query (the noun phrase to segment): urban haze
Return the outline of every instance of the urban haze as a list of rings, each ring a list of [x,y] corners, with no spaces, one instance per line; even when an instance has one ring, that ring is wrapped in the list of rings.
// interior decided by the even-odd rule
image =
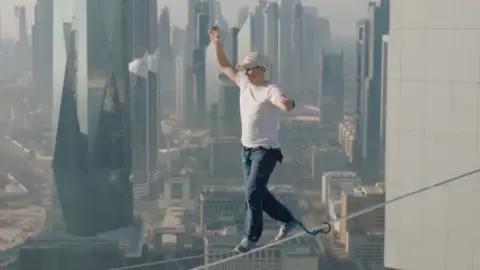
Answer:
[[[0,270],[190,270],[194,269],[247,270],[480,270],[480,237],[475,233],[480,225],[480,218],[475,218],[478,203],[480,151],[480,0],[277,0],[0,0]],[[257,52],[271,59],[270,77],[296,105],[294,111],[283,113],[277,127],[284,159],[277,164],[267,187],[307,228],[317,228],[327,221],[332,231],[313,236],[296,231],[288,238],[239,257],[234,248],[243,237],[246,207],[245,182],[242,167],[239,86],[218,70],[215,48],[208,34],[212,25],[218,25],[225,53],[231,64],[238,64],[251,52]],[[278,232],[279,224],[265,213],[261,245],[270,243]],[[436,186],[451,177],[456,181]],[[424,189],[410,197],[397,197]]]

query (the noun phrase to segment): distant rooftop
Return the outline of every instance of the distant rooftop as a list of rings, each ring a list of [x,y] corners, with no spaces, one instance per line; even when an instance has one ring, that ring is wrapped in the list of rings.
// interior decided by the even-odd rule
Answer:
[[[334,184],[339,186],[341,192],[343,192],[348,195],[353,195],[355,191],[356,187],[356,185],[350,182],[341,182],[343,183],[338,183]]]
[[[320,145],[314,146],[315,153],[332,152],[342,152],[343,154],[343,148],[339,145],[330,145],[322,144],[324,145]]]
[[[158,152],[163,153],[167,153],[179,151],[182,149],[180,148],[162,148],[164,149],[159,149]]]
[[[322,177],[327,178],[337,178],[350,179],[359,178],[359,177],[355,172],[347,171],[331,171],[323,173]]]
[[[281,119],[283,119],[292,120],[290,121],[307,122],[316,122],[320,121],[320,117],[316,116],[288,116]]]
[[[142,256],[142,255],[146,225],[145,221],[143,217],[136,217],[136,221],[134,225],[128,227],[122,228],[104,233],[97,235],[100,238],[118,240],[121,248],[125,250],[125,254],[127,258],[138,258]]]
[[[167,208],[162,226],[162,228],[167,228],[185,230],[183,223],[184,216],[187,211],[188,210],[184,207],[171,207]]]
[[[365,185],[361,187],[360,188],[364,194],[369,195],[382,195],[386,192],[385,191],[384,185]]]
[[[184,130],[180,131],[181,135],[187,137],[192,137],[190,138],[197,137],[202,137],[208,135],[208,130],[196,130],[186,129],[188,130]]]
[[[32,247],[43,247],[69,245],[82,245],[89,246],[98,244],[99,245],[115,245],[125,251],[125,256],[128,258],[138,258],[142,256],[143,246],[144,242],[145,224],[143,220],[138,218],[138,224],[99,234],[95,237],[77,237],[60,233],[43,233],[37,236],[31,237],[25,240],[25,242],[10,249],[0,252],[0,258],[8,258],[15,257],[22,248]]]
[[[340,183],[338,184],[343,192],[350,196],[360,197],[376,195],[383,195],[386,191],[378,185],[367,185],[361,186],[354,183],[344,182],[346,183]]]
[[[357,227],[353,227],[349,229],[348,232],[350,236],[361,236],[366,237],[372,240],[376,240],[383,239],[385,235],[385,232],[383,231],[364,231],[360,229]]]
[[[187,210],[185,207],[169,207],[166,211],[164,217],[163,223],[161,227],[156,231],[160,231],[163,233],[162,238],[162,243],[169,245],[169,244],[173,245],[177,243],[177,238],[175,234],[184,234],[186,230],[184,223],[184,217]]]

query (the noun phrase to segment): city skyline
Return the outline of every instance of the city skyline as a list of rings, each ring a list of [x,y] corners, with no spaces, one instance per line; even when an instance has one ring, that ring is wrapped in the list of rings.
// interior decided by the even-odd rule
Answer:
[[[364,17],[367,13],[367,4],[370,0],[346,0],[342,1],[324,0],[303,0],[304,5],[317,7],[320,16],[325,17],[330,20],[333,37],[354,37],[355,33],[355,25],[356,21]],[[14,6],[21,5],[26,6],[27,25],[31,25],[34,19],[33,8],[37,0],[0,0],[1,28],[2,38],[16,40],[18,36],[15,24],[11,25],[15,19],[13,10]],[[187,22],[187,14],[184,12],[187,6],[186,1],[172,0],[158,0],[158,8],[161,9],[166,5],[170,8],[172,24],[183,28]],[[222,7],[222,11],[229,24],[234,24],[237,20],[237,13],[240,7],[247,5],[252,9],[256,0],[237,1],[229,0],[220,0]],[[27,32],[30,33],[30,27]]]
[[[10,19],[20,37],[18,42],[3,40],[0,90],[4,141],[0,142],[0,197],[7,195],[7,203],[0,203],[0,263],[17,258],[9,270],[84,270],[86,261],[95,269],[145,269],[158,264],[162,269],[320,270],[480,269],[480,239],[472,233],[480,221],[473,215],[464,216],[458,209],[474,210],[480,146],[480,106],[479,21],[474,12],[480,8],[480,1],[454,6],[455,0],[431,1],[419,7],[416,0],[269,0],[83,0],[0,0],[0,14],[15,10],[19,20]],[[277,165],[268,181],[268,189],[292,213],[302,229],[328,227],[325,237],[312,237],[294,232],[281,240],[264,246],[287,226],[265,216],[262,236],[255,239],[258,249],[245,255],[235,255],[235,247],[249,230],[244,223],[249,209],[253,209],[248,193],[255,178],[248,168],[251,159],[248,147],[275,148]],[[263,96],[224,69],[238,66],[253,50],[268,57],[269,63],[254,65],[254,70],[262,71],[267,92],[277,86],[285,97],[296,100],[293,112],[281,113],[270,128],[278,130],[259,144],[242,143],[249,132],[245,127],[245,93],[258,102]],[[208,31],[212,24],[218,24],[221,43],[211,42]],[[35,21],[31,27],[31,5],[35,3]]]

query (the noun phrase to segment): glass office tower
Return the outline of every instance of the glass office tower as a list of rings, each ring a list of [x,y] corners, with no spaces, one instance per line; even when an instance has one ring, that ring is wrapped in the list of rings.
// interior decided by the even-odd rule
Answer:
[[[127,226],[133,224],[133,209],[132,186],[129,180],[131,169],[131,150],[129,120],[129,81],[128,64],[131,58],[130,43],[129,1],[121,0],[62,0],[54,2],[54,48],[53,103],[54,150],[53,167],[58,199],[62,211],[67,233],[79,236],[89,236]]]

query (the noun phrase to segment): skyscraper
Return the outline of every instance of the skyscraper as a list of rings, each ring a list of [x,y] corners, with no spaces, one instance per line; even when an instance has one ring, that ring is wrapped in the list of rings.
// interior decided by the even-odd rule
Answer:
[[[129,65],[131,80],[130,104],[132,129],[133,179],[134,187],[136,196],[144,196],[148,194],[148,166],[147,162],[148,154],[148,140],[149,136],[147,134],[149,122],[147,113],[148,109],[149,95],[152,95],[153,84],[149,83],[149,79],[153,79],[151,72],[149,72],[149,55],[151,43],[150,38],[150,25],[151,21],[150,16],[150,0],[130,0],[131,10],[130,16],[131,20],[131,33],[132,37],[130,45],[132,49],[131,62]]]
[[[195,125],[197,127],[204,127],[206,123],[206,82],[205,59],[205,47],[201,47],[194,50],[194,60],[195,64],[194,71],[195,91],[194,96],[195,97],[194,104],[194,113],[196,118]]]
[[[231,63],[235,65],[238,61],[238,42],[237,37],[239,30],[239,28],[235,27],[233,27],[229,29],[228,36],[224,46],[224,51],[227,58],[230,62]]]
[[[193,62],[194,50],[190,48],[186,48],[182,56],[177,55],[178,59],[184,62],[181,65],[181,69],[177,69],[177,72],[180,72],[181,84],[181,90],[180,88],[182,104],[181,102],[182,117],[178,119],[183,123],[188,126],[194,124],[195,119],[194,110],[195,106],[194,93],[194,69]]]
[[[357,22],[356,52],[356,79],[357,89],[355,129],[355,138],[353,142],[353,165],[359,168],[363,161],[363,159],[366,155],[366,150],[363,148],[366,143],[366,131],[364,131],[366,126],[364,122],[366,118],[362,116],[365,115],[366,108],[364,94],[366,93],[365,88],[368,71],[369,57],[369,46],[370,25],[368,19],[363,19]]]
[[[238,41],[237,50],[238,48],[237,54],[237,58],[238,62],[242,62],[245,57],[251,52],[254,51],[253,38],[253,33],[254,21],[253,16],[249,15],[242,26],[241,25],[237,36],[237,43]]]
[[[249,10],[248,7],[244,6],[238,10],[238,16],[237,27],[241,27],[244,23],[249,14]]]
[[[210,41],[208,36],[209,22],[209,16],[204,13],[199,13],[197,16],[197,37],[198,43],[197,47],[194,51],[194,57],[193,61],[194,65],[195,87],[195,91],[194,98],[195,96],[194,105],[195,106],[194,113],[196,119],[195,123],[197,127],[204,127],[206,123],[206,81],[205,58],[206,48]]]
[[[344,111],[344,74],[343,51],[337,52],[328,52],[327,50],[323,50],[322,63],[322,73],[320,95],[320,103],[319,105],[321,117],[322,115],[321,123],[323,126],[336,128],[343,119]]]
[[[290,83],[287,89],[294,90],[294,85],[301,84],[305,76],[304,69],[304,29],[304,21],[303,6],[300,0],[296,0],[293,6],[293,14],[292,12],[293,20],[291,42],[291,47],[292,53],[290,58],[288,64],[291,68],[290,74],[291,78]]]
[[[30,52],[29,49],[29,43],[27,33],[26,10],[26,6],[15,6],[14,11],[15,11],[15,15],[17,19],[18,35],[18,40],[15,45],[15,52],[14,50],[15,55],[16,63],[12,63],[15,70],[20,73],[24,72],[28,69],[27,63],[29,63],[28,58]]]
[[[279,12],[278,3],[274,2],[269,2],[264,10],[265,40],[265,54],[269,57],[272,62],[270,74],[272,81],[278,82],[279,66],[278,67],[279,47],[278,43],[279,39]]]
[[[130,124],[128,102],[129,93],[128,64],[130,57],[128,29],[129,23],[122,14],[128,11],[128,5],[121,1],[106,1],[92,0],[80,2],[62,0],[54,2],[54,10],[62,10],[62,14],[55,12],[54,18],[54,98],[54,153],[52,166],[59,200],[63,213],[67,233],[78,236],[93,236],[99,233],[129,226],[133,223],[132,185],[129,180],[131,163]]]
[[[252,36],[253,50],[263,54],[265,51],[265,25],[264,10],[268,3],[267,1],[263,0],[257,0],[255,4],[254,13],[252,17],[253,19],[253,27]]]
[[[293,10],[294,0],[280,0],[280,9],[279,36],[279,64],[279,84],[285,89],[290,89],[292,81],[291,70],[291,65],[289,64],[291,60],[292,48],[292,38],[293,14]]]
[[[301,54],[303,68],[307,73],[320,74],[320,64],[322,48],[325,48],[328,40],[324,33],[324,31],[319,23],[321,19],[319,16],[316,8],[307,6],[303,8],[303,20],[302,49],[301,47],[302,55]],[[302,80],[303,96],[302,94],[304,100],[315,100],[315,99],[319,89],[319,83],[318,76],[305,75]]]
[[[386,123],[385,183],[388,188],[386,200],[426,187],[432,186],[447,179],[478,169],[480,163],[479,108],[479,65],[480,45],[479,41],[480,19],[477,12],[480,8],[480,1],[465,2],[464,6],[453,0],[440,1],[428,1],[421,5],[414,1],[390,1],[390,29],[388,45],[388,59]],[[435,188],[386,206],[385,266],[393,269],[452,270],[472,270],[480,268],[480,237],[477,233],[480,221],[477,211],[480,200],[478,193],[480,186],[478,173],[440,187]]]
[[[147,179],[147,153],[146,149],[147,143],[146,137],[147,125],[146,108],[148,83],[149,61],[148,55],[146,54],[141,58],[135,59],[129,63],[131,93],[130,98],[131,121],[132,131],[132,149],[133,161],[132,165],[133,169],[132,177],[134,197],[143,197],[148,195],[149,191],[149,183]]]
[[[205,68],[206,102],[206,116],[211,136],[217,136],[218,114],[218,78],[220,71],[217,65],[216,58],[216,54],[214,46],[211,42],[206,48],[205,57]]]
[[[380,136],[379,167],[379,179],[385,180],[385,161],[386,139],[386,125],[387,121],[386,117],[387,103],[386,105],[387,99],[388,63],[388,52],[389,36],[385,34],[382,38],[381,78],[381,82],[380,89],[381,94],[380,127]]]
[[[32,52],[33,60],[32,73],[37,91],[40,92],[40,97],[45,97],[50,104],[52,97],[52,84],[53,40],[53,0],[41,0],[36,3],[34,11],[35,13],[35,21],[32,27]]]
[[[363,92],[361,95],[363,104],[363,112],[360,116],[361,120],[362,138],[363,159],[362,166],[362,177],[365,182],[370,181],[372,182],[383,181],[383,179],[379,179],[379,166],[381,122],[381,82],[382,36],[388,34],[389,26],[389,0],[384,0],[380,2],[371,2],[369,6],[369,13],[368,28],[369,34],[367,39],[368,43],[367,47],[368,51],[367,74],[362,88]]]
[[[158,61],[159,55],[158,45],[157,0],[149,0],[149,7],[147,15],[149,21],[148,26],[148,53],[149,57],[148,66],[148,85],[146,105],[146,154],[146,167],[147,183],[149,184],[157,181],[159,176],[157,165],[158,141],[162,141],[164,139],[160,128],[160,134],[158,126],[159,123],[157,119],[158,115],[159,98],[158,75],[161,71],[161,65]]]
[[[219,137],[240,137],[240,126],[239,95],[239,89],[237,84],[233,82],[224,74],[220,74],[218,77],[218,129],[219,127],[218,133]]]
[[[162,69],[157,75],[159,79],[159,87],[158,89],[161,94],[157,96],[159,105],[157,113],[158,117],[158,129],[161,133],[162,108],[166,106],[170,109],[172,109],[172,104],[175,104],[176,74],[177,70],[175,68],[175,50],[181,50],[185,42],[178,42],[178,30],[171,31],[170,14],[168,7],[164,7],[160,12],[159,21],[158,38],[159,46],[158,65],[162,67]],[[165,145],[160,141],[158,146],[162,147]],[[172,33],[172,39],[170,36]]]
[[[184,83],[185,85],[184,78],[183,70],[184,68],[185,62],[183,53],[180,53],[176,55],[175,60],[176,78],[175,76],[176,84],[176,116],[177,120],[181,122],[185,119],[184,108],[184,102],[185,90]]]

